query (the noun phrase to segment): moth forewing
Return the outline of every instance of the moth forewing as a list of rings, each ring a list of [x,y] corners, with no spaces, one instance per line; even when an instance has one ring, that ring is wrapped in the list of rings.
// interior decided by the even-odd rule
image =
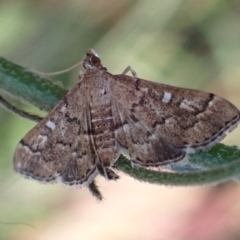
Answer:
[[[81,84],[77,84],[57,105],[54,109],[21,140],[16,150],[14,157],[14,169],[25,176],[44,182],[51,182],[60,179],[64,184],[71,185],[81,185],[87,183],[89,179],[93,181],[92,175],[96,176],[96,158],[88,132],[84,109],[86,109],[86,97],[84,92],[85,88],[81,88]]]
[[[115,84],[113,84],[113,94],[121,107],[121,111],[135,121],[135,126],[140,125],[146,128],[151,134],[165,139],[171,143],[177,148],[181,148],[185,151],[205,149],[209,148],[224,137],[226,133],[236,127],[239,121],[239,110],[232,104],[226,100],[210,93],[189,89],[180,88],[148,81],[128,76],[115,75]]]
[[[98,173],[111,180],[119,178],[111,168],[121,153],[127,154],[131,163],[147,167],[155,167],[167,165],[184,159],[187,153],[207,149],[218,142],[239,123],[240,114],[237,108],[226,100],[213,94],[195,90],[175,87],[149,81],[125,75],[111,75],[102,65],[99,57],[91,48],[86,54],[83,65],[87,72],[81,75],[81,79],[46,117],[21,140],[16,150],[14,158],[14,169],[22,175],[41,181],[52,182],[60,179],[65,185],[87,185],[94,196],[101,200],[102,196],[95,183],[94,179]]]

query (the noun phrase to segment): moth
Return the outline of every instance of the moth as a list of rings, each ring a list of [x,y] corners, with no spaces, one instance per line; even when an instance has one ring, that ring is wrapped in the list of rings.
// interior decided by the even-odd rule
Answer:
[[[185,157],[187,153],[208,149],[225,137],[226,133],[234,129],[239,122],[240,116],[239,110],[232,104],[226,100],[211,93],[171,86],[145,80],[138,78],[133,70],[129,66],[122,74],[116,75],[110,74],[103,65],[97,53],[91,49],[86,52],[86,56],[83,62],[83,66],[86,71],[80,75],[80,80],[54,108],[50,111],[48,115],[33,128],[18,144],[14,157],[14,169],[25,177],[48,183],[59,181],[70,186],[74,185],[87,186],[96,198],[101,200],[102,196],[95,182],[95,177],[99,174],[110,180],[118,180],[118,175],[114,172],[113,167],[120,154],[126,155],[132,163],[144,167],[157,167],[180,161]],[[126,71],[131,71],[133,76],[126,75]]]

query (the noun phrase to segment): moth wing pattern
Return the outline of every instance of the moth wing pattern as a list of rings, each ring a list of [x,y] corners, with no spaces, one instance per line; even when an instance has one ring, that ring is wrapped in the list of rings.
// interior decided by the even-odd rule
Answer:
[[[123,154],[125,154],[129,156],[132,163],[133,163],[147,167],[153,167],[161,165],[165,165],[174,162],[179,161],[184,158],[185,152],[180,148],[178,148],[166,139],[160,136],[155,134],[150,128],[142,123],[129,109],[126,109],[120,100],[115,99],[113,104],[115,121],[117,126],[119,126],[116,131],[116,137],[118,142],[120,146],[120,151],[123,150]]]
[[[134,162],[143,166],[157,166],[180,160],[185,156],[185,153],[208,149],[225,137],[226,133],[234,129],[238,124],[240,117],[239,110],[232,104],[226,100],[221,98],[214,94],[196,90],[180,88],[144,80],[138,78],[125,75],[114,75],[114,80],[111,85],[112,93],[115,100],[115,105],[117,120],[117,125],[123,126],[117,129],[117,135],[121,144],[129,150],[130,159]]]
[[[84,88],[81,88],[81,82],[71,89],[61,102],[59,102],[42,121],[33,128],[20,142],[15,152],[14,159],[14,169],[21,174],[27,177],[43,182],[53,182],[59,179],[65,184],[70,185],[82,184],[88,181],[91,183],[96,174],[95,156],[89,135],[87,133],[88,129],[86,105]]]

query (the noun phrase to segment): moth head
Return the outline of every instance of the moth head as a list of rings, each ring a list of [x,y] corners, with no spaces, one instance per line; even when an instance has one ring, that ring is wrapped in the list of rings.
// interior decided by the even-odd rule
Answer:
[[[83,62],[83,67],[87,70],[96,68],[94,69],[102,69],[106,70],[106,68],[101,64],[101,60],[99,56],[93,49],[89,49],[88,51],[87,49],[86,56]]]

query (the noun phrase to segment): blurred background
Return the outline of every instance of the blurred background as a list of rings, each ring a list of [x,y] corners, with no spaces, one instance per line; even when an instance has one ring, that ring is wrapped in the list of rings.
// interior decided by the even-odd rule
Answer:
[[[0,55],[20,65],[45,72],[51,72],[65,69],[84,57],[86,49],[91,48],[95,49],[101,57],[103,63],[111,73],[120,74],[129,64],[135,69],[139,77],[172,85],[209,91],[222,96],[240,108],[240,1],[236,0],[170,0],[153,1],[137,0],[112,1],[108,0],[71,0],[67,1],[45,0],[24,0],[20,1],[0,0]],[[93,198],[86,188],[78,189],[64,188],[61,184],[51,185],[43,185],[20,177],[13,172],[12,161],[15,147],[22,137],[36,124],[19,118],[0,108],[0,240],[67,240],[86,240],[164,240],[172,239],[183,240],[188,239],[203,240],[240,240],[240,184],[232,182],[210,187],[172,187],[156,186],[139,182],[122,174],[118,182],[108,182],[99,176],[97,182],[105,198],[100,204]],[[78,68],[65,74],[55,77],[55,81],[61,81],[65,87],[69,88],[78,81]],[[229,145],[240,145],[239,127],[223,141]],[[38,111],[32,107],[28,106],[24,108],[36,113]]]

